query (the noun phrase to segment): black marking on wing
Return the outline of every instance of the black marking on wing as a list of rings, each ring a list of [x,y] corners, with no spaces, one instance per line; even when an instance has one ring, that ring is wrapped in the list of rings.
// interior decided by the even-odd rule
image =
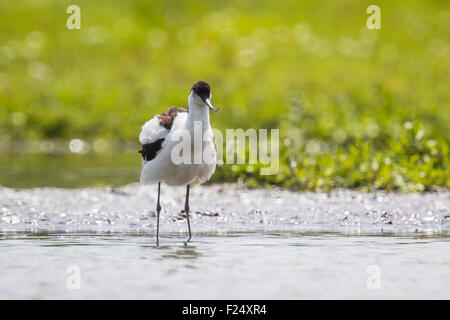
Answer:
[[[142,155],[143,160],[150,161],[155,158],[157,154],[161,149],[162,142],[166,139],[160,138],[154,142],[147,144],[142,145],[142,150],[139,151]]]

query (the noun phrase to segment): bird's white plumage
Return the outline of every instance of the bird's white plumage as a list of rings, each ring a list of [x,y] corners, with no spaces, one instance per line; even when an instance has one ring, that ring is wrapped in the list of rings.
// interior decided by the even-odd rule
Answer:
[[[164,127],[159,124],[159,120],[155,115],[155,117],[146,122],[142,127],[139,135],[139,139],[141,144],[147,144],[152,143],[159,139],[164,138],[166,137],[170,130]]]
[[[149,184],[163,182],[169,185],[176,186],[187,185],[197,179],[201,182],[207,181],[215,171],[216,163],[216,152],[214,143],[212,130],[209,123],[209,112],[207,107],[198,105],[195,100],[191,95],[189,99],[189,113],[183,112],[178,113],[173,122],[171,129],[169,130],[161,126],[157,117],[150,120],[143,126],[139,137],[142,144],[151,143],[159,139],[164,138],[161,148],[154,159],[147,161],[143,160],[143,165],[140,180],[141,184]],[[202,163],[194,163],[194,161],[187,163],[175,163],[173,160],[172,151],[177,145],[180,146],[180,137],[184,131],[189,133],[192,141],[184,141],[190,143],[192,157],[201,156]],[[198,143],[194,143],[194,126],[200,124],[203,138],[201,136]],[[205,153],[209,153],[211,161],[203,161],[203,157]]]

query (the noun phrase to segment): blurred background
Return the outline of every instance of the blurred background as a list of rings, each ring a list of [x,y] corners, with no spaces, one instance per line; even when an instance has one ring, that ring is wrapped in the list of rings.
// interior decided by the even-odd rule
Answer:
[[[219,167],[211,182],[235,181],[252,186],[278,186],[301,190],[328,190],[341,187],[370,190],[426,191],[450,187],[449,153],[450,93],[450,1],[364,1],[352,0],[330,1],[207,1],[17,0],[0,2],[0,185],[20,188],[49,186],[66,187],[113,186],[137,182],[141,165],[138,136],[142,124],[171,105],[186,107],[190,88],[195,81],[202,79],[212,83],[213,103],[222,110],[211,116],[212,126],[222,130],[229,128],[280,128],[280,171],[274,176],[259,176],[258,165],[224,165]],[[367,8],[372,3],[381,7],[381,30],[370,30],[366,28]],[[66,27],[67,7],[76,3],[81,9],[81,30],[70,30]]]

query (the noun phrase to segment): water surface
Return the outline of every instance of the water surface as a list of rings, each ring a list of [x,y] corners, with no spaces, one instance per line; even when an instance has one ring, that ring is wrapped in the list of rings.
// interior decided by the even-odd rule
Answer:
[[[74,189],[44,188],[16,190],[4,187],[0,189],[0,298],[49,299],[107,298],[116,299],[248,299],[427,298],[450,299],[450,198],[448,193],[406,194],[362,193],[339,189],[329,194],[308,192],[300,193],[279,190],[249,189],[235,185],[193,186],[191,195],[193,242],[184,247],[187,228],[183,212],[184,188],[162,187],[161,248],[154,245],[156,187],[127,186],[117,188],[96,188]],[[80,289],[71,286],[74,268],[80,272]]]
[[[117,233],[41,234],[3,234],[0,243],[0,298],[57,299],[100,298],[127,299],[277,299],[348,298],[352,299],[367,298],[450,298],[450,285],[449,258],[450,239],[446,237],[437,238],[426,236],[350,236],[338,234],[246,233],[214,234],[196,234],[194,243],[186,247],[182,243],[184,237],[177,234],[165,234],[160,248],[156,248],[150,235]],[[72,274],[67,272],[70,266],[79,266],[81,283],[78,290],[69,290],[67,282]],[[379,288],[370,287],[371,268],[374,264],[380,270]]]

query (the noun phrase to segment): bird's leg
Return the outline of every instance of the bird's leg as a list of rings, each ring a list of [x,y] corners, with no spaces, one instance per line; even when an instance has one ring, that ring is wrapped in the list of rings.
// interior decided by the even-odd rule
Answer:
[[[157,212],[157,222],[156,239],[156,244],[159,248],[159,220],[161,208],[160,203],[160,188],[161,182],[159,182],[158,185],[158,189],[157,206],[156,208]]]
[[[185,210],[187,220],[189,235],[188,239],[185,242],[185,246],[191,239],[191,230],[189,216],[189,196],[190,184],[188,184],[186,190]]]

